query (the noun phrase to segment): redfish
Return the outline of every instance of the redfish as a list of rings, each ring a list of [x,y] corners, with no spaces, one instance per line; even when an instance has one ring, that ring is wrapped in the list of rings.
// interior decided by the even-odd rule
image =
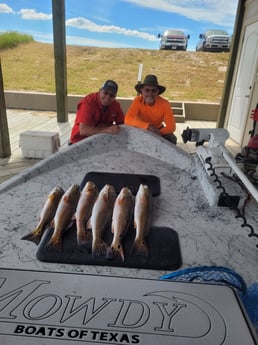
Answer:
[[[137,192],[135,200],[134,215],[134,225],[136,232],[136,234],[132,250],[132,254],[139,255],[146,257],[149,255],[147,246],[146,239],[149,233],[151,224],[152,208],[152,196],[149,186],[141,184]]]
[[[122,188],[115,201],[113,212],[111,230],[113,234],[113,240],[111,244],[107,254],[107,258],[121,258],[123,262],[125,261],[123,248],[121,242],[123,238],[127,232],[129,227],[132,220],[134,199],[133,195],[130,189],[126,187]]]
[[[47,249],[52,247],[59,251],[62,251],[62,236],[63,232],[67,229],[74,215],[80,195],[80,188],[78,184],[74,184],[66,191],[59,203],[54,219],[54,228],[52,236],[47,244]]]
[[[90,241],[91,241],[92,237],[91,232],[87,231],[86,229],[86,225],[91,215],[93,207],[94,204],[98,195],[99,191],[95,183],[88,181],[82,191],[77,206],[75,215],[77,231],[77,242],[79,246],[81,246],[85,244]]]
[[[64,193],[64,191],[61,187],[57,186],[57,187],[53,188],[51,192],[49,194],[40,213],[40,216],[39,221],[35,229],[31,232],[23,237],[22,236],[22,240],[26,240],[31,241],[37,245],[39,244],[43,234],[45,230],[51,223],[55,215],[58,205],[59,202]]]
[[[107,224],[111,221],[114,204],[116,197],[116,193],[114,187],[110,185],[106,184],[101,190],[95,202],[92,210],[92,214],[87,226],[92,229],[92,257],[103,255],[105,255],[108,247],[107,243],[104,242],[102,238],[104,230]]]

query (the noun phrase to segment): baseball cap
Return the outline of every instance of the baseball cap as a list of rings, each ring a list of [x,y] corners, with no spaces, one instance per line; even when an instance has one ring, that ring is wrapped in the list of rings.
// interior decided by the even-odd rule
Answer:
[[[102,87],[103,90],[108,90],[114,94],[117,94],[118,88],[118,86],[116,82],[112,80],[108,80],[106,81],[105,81]]]

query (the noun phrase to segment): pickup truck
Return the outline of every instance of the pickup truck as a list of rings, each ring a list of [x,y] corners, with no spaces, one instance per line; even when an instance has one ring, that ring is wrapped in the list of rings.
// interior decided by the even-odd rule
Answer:
[[[228,33],[224,30],[209,30],[199,35],[200,40],[196,46],[196,51],[201,51],[206,52],[210,51],[217,52],[229,52],[230,50],[232,40]]]
[[[183,31],[177,30],[166,30],[162,35],[158,33],[158,38],[160,38],[160,42],[159,47],[160,50],[170,49],[171,50],[182,50],[186,51],[187,49],[188,43],[188,39],[190,39],[190,35],[185,35]]]

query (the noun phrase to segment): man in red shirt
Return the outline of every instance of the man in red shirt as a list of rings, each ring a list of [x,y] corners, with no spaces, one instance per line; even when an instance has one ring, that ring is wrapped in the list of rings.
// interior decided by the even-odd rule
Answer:
[[[92,135],[103,133],[115,134],[119,133],[121,129],[118,124],[124,124],[124,115],[120,103],[115,99],[117,95],[118,87],[117,83],[112,80],[106,80],[98,92],[92,93],[87,95],[78,103],[76,117],[71,133],[69,144],[73,144]]]

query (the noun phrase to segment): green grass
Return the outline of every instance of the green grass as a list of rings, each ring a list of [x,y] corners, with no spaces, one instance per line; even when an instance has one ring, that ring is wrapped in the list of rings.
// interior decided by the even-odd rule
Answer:
[[[134,97],[136,93],[134,86],[137,82],[139,64],[143,64],[143,77],[148,74],[156,74],[161,85],[166,86],[165,97],[173,101],[181,101],[220,102],[230,53],[214,53],[185,51],[166,51],[125,48],[106,48],[74,46],[66,46],[67,64],[67,88],[68,94],[81,95],[97,91],[106,79],[113,79],[119,83],[118,97]],[[14,49],[4,49],[0,50],[4,85],[5,90],[46,92],[55,93],[54,49],[52,44],[48,44],[32,41],[25,44],[18,44]]]
[[[7,33],[0,34],[0,50],[4,49],[17,47],[20,44],[32,42],[34,40],[32,36],[30,35],[25,34],[21,34],[17,32],[5,32]]]

